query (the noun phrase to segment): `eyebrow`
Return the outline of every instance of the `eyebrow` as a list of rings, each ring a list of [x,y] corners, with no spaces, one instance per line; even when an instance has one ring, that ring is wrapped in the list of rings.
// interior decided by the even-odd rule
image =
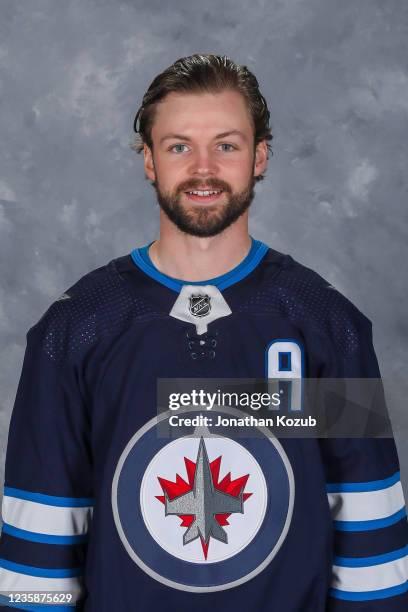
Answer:
[[[235,135],[240,137],[244,140],[248,140],[247,139],[244,133],[238,130],[234,129],[235,130],[231,130],[215,135],[214,139],[224,138],[228,136]],[[189,137],[185,135],[174,133],[170,133],[161,138],[160,144],[169,139],[176,139],[188,141],[192,141]]]

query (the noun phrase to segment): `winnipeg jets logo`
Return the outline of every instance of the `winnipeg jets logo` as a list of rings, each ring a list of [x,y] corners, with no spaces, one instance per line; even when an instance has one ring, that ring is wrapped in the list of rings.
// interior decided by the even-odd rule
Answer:
[[[189,308],[190,312],[193,316],[202,317],[207,315],[211,310],[211,302],[210,304],[211,299],[209,295],[205,294],[206,295],[191,295],[189,298]]]
[[[185,482],[177,473],[176,482],[171,482],[163,478],[158,477],[165,496],[156,496],[165,506],[165,516],[176,515],[182,519],[181,527],[188,527],[183,536],[183,545],[186,545],[200,537],[205,560],[207,559],[210,537],[227,544],[228,540],[228,533],[223,527],[229,524],[227,518],[234,513],[244,514],[244,502],[252,493],[243,493],[249,474],[231,481],[230,472],[218,483],[221,456],[210,463],[204,440],[201,436],[197,457],[195,464],[189,459],[184,458],[189,482]]]
[[[291,522],[294,502],[294,477],[290,463],[280,442],[259,427],[260,436],[232,438],[228,428],[192,428],[191,434],[170,439],[159,436],[161,422],[168,419],[169,413],[164,413],[144,424],[130,439],[119,457],[112,484],[112,511],[118,535],[129,557],[153,579],[168,587],[194,593],[205,593],[234,588],[250,580],[263,571],[274,558],[285,539]],[[234,409],[219,408],[211,414],[215,418],[226,413],[242,416],[241,412]],[[185,416],[196,416],[196,411],[186,409]]]

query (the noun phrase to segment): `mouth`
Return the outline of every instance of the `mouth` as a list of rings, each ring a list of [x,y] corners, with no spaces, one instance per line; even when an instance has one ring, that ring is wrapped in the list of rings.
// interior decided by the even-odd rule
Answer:
[[[219,199],[223,192],[223,190],[207,189],[209,190],[192,190],[184,192],[186,194],[187,198],[194,202],[207,203],[213,202]]]

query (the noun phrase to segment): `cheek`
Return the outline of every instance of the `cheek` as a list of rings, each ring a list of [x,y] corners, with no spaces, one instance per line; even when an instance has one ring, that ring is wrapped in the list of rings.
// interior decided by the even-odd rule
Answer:
[[[155,157],[156,165],[161,168],[163,172],[177,171],[178,168],[182,168],[188,164],[188,161],[186,157],[180,154],[180,155],[173,154],[171,155],[164,152],[159,152]]]
[[[245,185],[253,174],[253,157],[246,156],[245,158],[235,159],[230,160],[226,163],[220,167],[220,174],[222,174],[227,181],[228,179],[238,185]]]
[[[156,177],[162,187],[168,190],[172,189],[181,180],[185,180],[184,171],[184,165],[178,160],[175,162],[172,158],[170,162],[168,159],[163,160],[159,158],[155,160],[155,169]]]

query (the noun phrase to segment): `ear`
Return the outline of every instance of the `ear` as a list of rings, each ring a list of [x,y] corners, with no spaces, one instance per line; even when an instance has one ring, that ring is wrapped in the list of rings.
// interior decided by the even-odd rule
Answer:
[[[254,169],[254,176],[258,176],[262,174],[266,170],[267,166],[268,152],[266,140],[263,140],[257,144],[255,152]]]
[[[144,145],[143,151],[144,155],[144,165],[145,173],[147,177],[150,181],[155,181],[156,179],[154,164],[152,152],[150,148],[145,144]]]

